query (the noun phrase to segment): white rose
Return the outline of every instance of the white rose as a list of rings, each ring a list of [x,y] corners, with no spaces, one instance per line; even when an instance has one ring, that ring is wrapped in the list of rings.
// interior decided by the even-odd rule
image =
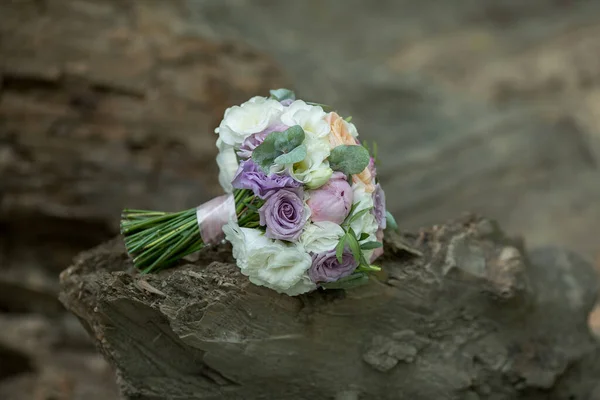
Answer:
[[[278,101],[257,96],[239,106],[234,106],[227,109],[219,127],[215,129],[224,143],[234,147],[238,148],[249,135],[263,131],[280,115],[284,108]]]
[[[232,193],[233,189],[232,185],[232,181],[238,169],[239,165],[235,152],[233,147],[227,146],[223,146],[223,149],[219,153],[216,158],[217,163],[219,168],[219,182],[223,189],[227,193]]]
[[[266,264],[263,264],[262,268],[256,269],[255,274],[249,275],[250,281],[255,284],[268,287],[280,293],[285,293],[289,290],[296,292],[300,289],[296,286],[301,282],[307,271],[312,266],[312,257],[302,248],[295,245],[286,245],[280,242],[281,246],[280,250],[271,256]],[[255,256],[262,257],[263,249],[257,249],[247,255],[250,260]]]
[[[231,220],[229,223],[223,226],[223,230],[226,240],[232,244],[232,253],[237,262],[237,264],[243,274],[248,275],[253,273],[267,263],[269,258],[280,250],[280,246],[274,241],[265,237],[264,232],[257,229],[245,228],[239,226],[235,221]],[[248,256],[252,253],[252,257]]]
[[[353,213],[354,214],[365,209],[372,209],[374,204],[372,194],[365,191],[365,186],[361,183],[354,183],[352,186],[354,196],[353,199],[353,203],[357,205]],[[362,233],[366,233],[370,235],[374,235],[378,228],[377,222],[372,212],[369,211],[365,213],[360,217],[354,220],[351,224],[352,229],[358,234]]]
[[[287,108],[281,116],[281,120],[285,125],[290,126],[298,125],[302,127],[305,132],[309,132],[320,138],[326,137],[330,131],[330,125],[325,119],[326,114],[322,108],[323,107],[309,105],[301,100],[296,100]]]
[[[223,227],[226,239],[232,244],[232,253],[242,274],[246,275],[252,283],[270,288],[280,293],[284,293],[292,296],[316,289],[316,285],[308,279],[307,271],[312,263],[312,258],[302,247],[285,244],[280,241],[266,238],[262,230],[240,227],[235,221],[231,221]]]
[[[307,272],[305,272],[301,279],[293,286],[286,290],[281,293],[283,293],[290,296],[294,296],[316,290],[317,286],[310,279]]]
[[[320,253],[334,249],[345,232],[338,224],[328,221],[320,221],[307,225],[300,238],[300,242],[307,252]]]

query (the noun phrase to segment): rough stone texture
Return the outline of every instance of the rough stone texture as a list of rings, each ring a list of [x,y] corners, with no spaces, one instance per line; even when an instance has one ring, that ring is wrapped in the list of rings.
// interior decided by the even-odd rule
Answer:
[[[0,7],[0,225],[4,255],[22,264],[32,260],[32,247],[42,254],[40,263],[62,270],[76,252],[97,244],[117,232],[120,210],[125,207],[177,210],[194,206],[220,193],[217,181],[215,129],[227,107],[286,83],[282,73],[272,60],[237,41],[216,41],[191,34],[185,22],[185,9],[180,1],[162,1],[124,2],[119,0],[83,1],[79,0],[39,1],[3,1]],[[41,236],[46,244],[38,247]]]
[[[61,301],[81,319],[100,349],[117,370],[119,385],[127,399],[316,399],[341,398],[380,399],[416,398],[421,399],[590,399],[597,385],[600,351],[585,322],[598,294],[595,269],[572,253],[555,248],[542,248],[526,255],[520,241],[506,237],[492,221],[468,216],[462,219],[421,231],[418,235],[391,236],[387,241],[383,272],[367,286],[349,291],[327,291],[291,298],[251,284],[237,270],[226,245],[201,252],[198,261],[156,274],[142,276],[135,272],[118,239],[81,255],[61,276]],[[423,256],[407,252],[403,243],[416,248]]]
[[[187,11],[181,1],[61,0],[0,0],[0,400],[110,400],[118,397],[113,374],[85,334],[73,342],[63,326],[81,329],[78,323],[58,302],[58,273],[70,264],[73,256],[117,234],[120,210],[125,206],[175,210],[191,207],[220,193],[216,178],[214,130],[226,107],[287,83],[279,67],[267,56],[238,41],[202,37],[190,31],[186,19]]]

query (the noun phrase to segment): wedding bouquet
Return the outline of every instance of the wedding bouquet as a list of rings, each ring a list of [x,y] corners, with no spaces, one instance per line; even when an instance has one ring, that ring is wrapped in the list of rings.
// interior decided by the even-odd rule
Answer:
[[[127,249],[137,267],[148,273],[168,267],[181,258],[202,248],[226,240],[231,243],[234,258],[242,273],[252,282],[292,296],[322,288],[348,288],[368,281],[368,273],[381,270],[371,263],[383,253],[382,242],[385,225],[396,226],[393,217],[386,210],[384,193],[377,179],[375,145],[371,154],[366,144],[359,143],[357,130],[348,117],[344,119],[324,105],[297,100],[293,92],[286,89],[272,90],[270,97],[255,97],[240,105],[227,109],[217,132],[219,182],[227,194],[216,198],[196,208],[176,213],[124,209],[121,227]]]

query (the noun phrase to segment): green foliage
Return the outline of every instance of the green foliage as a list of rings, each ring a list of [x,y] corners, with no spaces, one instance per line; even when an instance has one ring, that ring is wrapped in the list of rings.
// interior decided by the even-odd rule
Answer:
[[[356,272],[346,277],[342,278],[335,282],[324,283],[320,285],[326,289],[350,289],[356,287],[361,286],[368,283],[369,278],[367,274],[362,272]]]
[[[289,89],[281,88],[279,89],[270,90],[270,98],[278,101],[289,100],[296,100],[295,93]]]
[[[361,244],[360,247],[360,249],[365,250],[369,250],[379,248],[383,246],[383,244],[379,242],[375,241],[369,241],[371,242],[366,242]]]
[[[363,171],[368,165],[370,158],[369,152],[362,146],[356,145],[341,145],[334,148],[331,152],[329,159],[330,166],[333,170],[342,172],[347,175],[357,174]]]
[[[295,125],[282,132],[273,132],[267,136],[263,142],[253,151],[252,156],[253,161],[263,169],[267,174],[270,168],[274,163],[283,164],[289,164],[303,161],[307,154],[306,147],[303,143],[305,136],[305,132],[300,126]]]
[[[390,229],[391,230],[396,231],[398,230],[398,226],[392,214],[388,211],[386,211],[386,229]]]

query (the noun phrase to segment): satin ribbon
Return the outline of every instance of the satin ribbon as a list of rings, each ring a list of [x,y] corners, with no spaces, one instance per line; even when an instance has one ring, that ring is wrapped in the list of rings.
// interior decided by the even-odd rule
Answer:
[[[196,212],[197,220],[202,240],[205,245],[211,245],[216,244],[224,240],[225,236],[222,230],[223,226],[228,223],[231,218],[236,219],[236,213],[234,195],[222,195],[211,200],[197,207]]]

